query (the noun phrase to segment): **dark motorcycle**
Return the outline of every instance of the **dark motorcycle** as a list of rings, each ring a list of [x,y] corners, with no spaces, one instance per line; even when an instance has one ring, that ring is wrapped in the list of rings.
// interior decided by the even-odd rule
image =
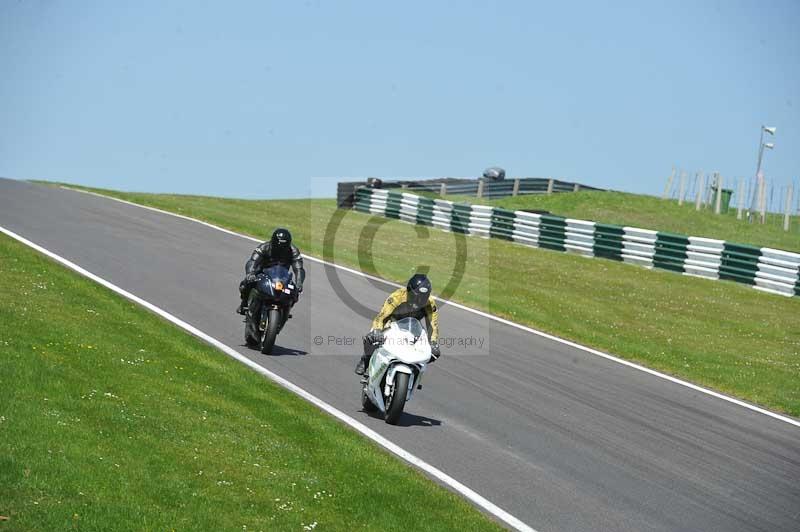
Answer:
[[[245,341],[248,346],[260,348],[262,354],[271,354],[277,336],[290,316],[290,310],[298,295],[289,270],[283,266],[278,265],[267,268],[257,275],[254,285],[248,296],[245,323]]]

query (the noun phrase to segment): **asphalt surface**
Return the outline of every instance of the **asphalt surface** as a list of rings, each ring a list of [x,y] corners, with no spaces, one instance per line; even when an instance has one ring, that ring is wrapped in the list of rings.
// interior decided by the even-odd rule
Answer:
[[[391,426],[361,411],[357,378],[352,373],[368,321],[343,303],[320,264],[306,260],[308,275],[304,296],[277,342],[276,354],[268,357],[243,346],[241,318],[233,313],[244,263],[254,243],[190,221],[79,193],[0,178],[0,224],[183,319],[362,422],[463,483],[538,530],[613,531],[644,530],[760,531],[800,530],[800,428],[602,358],[450,306],[441,309],[442,334],[456,342],[428,372],[423,390],[408,404],[400,426]],[[345,272],[339,274],[346,291],[366,305],[377,310],[391,288]],[[477,345],[460,347],[457,339],[470,340]]]

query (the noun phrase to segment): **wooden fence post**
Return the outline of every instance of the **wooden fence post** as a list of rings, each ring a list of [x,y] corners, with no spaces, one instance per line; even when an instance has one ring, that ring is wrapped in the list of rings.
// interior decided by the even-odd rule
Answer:
[[[520,178],[515,178],[514,180],[512,192],[512,196],[516,196],[519,194]]]
[[[738,190],[739,197],[738,200],[737,219],[740,220],[742,219],[742,212],[744,204],[745,197],[745,193],[744,178],[740,178]]]
[[[446,195],[447,191],[447,186],[445,182],[442,182],[440,186],[440,196],[444,197]]]
[[[580,184],[578,183],[574,183],[573,190],[573,192],[578,192],[580,189]]]
[[[718,177],[719,177],[719,172],[712,172],[711,177],[710,185],[705,195],[704,205],[710,206],[713,199],[714,187],[716,186]]]
[[[548,178],[548,181],[547,194],[552,194],[553,192],[554,181],[553,178]]]
[[[760,212],[761,208],[761,195],[762,193],[761,184],[763,176],[757,174],[754,185],[753,196],[753,212],[752,216],[757,217]]]
[[[662,199],[666,199],[669,193],[675,174],[676,170],[674,165],[672,169],[671,173],[667,181],[667,183],[662,196]]]
[[[700,172],[699,178],[697,183],[697,187],[695,201],[695,206],[696,212],[700,210],[702,204],[702,200],[705,189],[705,172]]]
[[[477,191],[477,198],[481,198],[483,197],[484,187],[484,181],[483,179],[479,179]]]
[[[785,205],[784,223],[783,226],[784,231],[789,231],[792,200],[793,194],[793,185],[794,184],[790,183],[787,190]]]

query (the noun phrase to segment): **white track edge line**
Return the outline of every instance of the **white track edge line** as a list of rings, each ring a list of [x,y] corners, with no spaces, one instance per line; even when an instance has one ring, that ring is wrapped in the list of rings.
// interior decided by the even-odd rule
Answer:
[[[394,454],[443,483],[488,513],[517,530],[524,532],[536,532],[534,529],[460,482],[392,442],[353,418],[298,386],[254,362],[230,347],[186,322],[151,303],[86,270],[80,266],[1,226],[0,232],[39,252],[112,291],[142,306],[221,351],[321,409]]]
[[[463,310],[498,322],[586,352],[669,381],[674,383],[762,414],[795,426],[800,427],[800,421],[788,417],[759,407],[741,400],[677,378],[583,345],[529,327],[446,299],[438,299],[448,304]],[[187,216],[98,193],[60,185],[64,189],[96,196],[191,221],[245,239],[261,243],[259,239],[239,233]],[[366,278],[392,286],[398,287],[402,285],[393,282],[315,257],[303,254],[304,258]]]

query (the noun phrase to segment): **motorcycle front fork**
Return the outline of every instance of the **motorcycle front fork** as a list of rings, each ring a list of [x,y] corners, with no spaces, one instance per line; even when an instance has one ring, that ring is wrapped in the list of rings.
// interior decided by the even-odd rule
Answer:
[[[267,324],[267,319],[269,311],[275,308],[280,311],[281,321],[279,325],[278,332],[280,332],[288,320],[290,313],[289,311],[290,309],[273,306],[262,308],[261,313],[261,319],[259,325],[261,331],[266,330]]]

